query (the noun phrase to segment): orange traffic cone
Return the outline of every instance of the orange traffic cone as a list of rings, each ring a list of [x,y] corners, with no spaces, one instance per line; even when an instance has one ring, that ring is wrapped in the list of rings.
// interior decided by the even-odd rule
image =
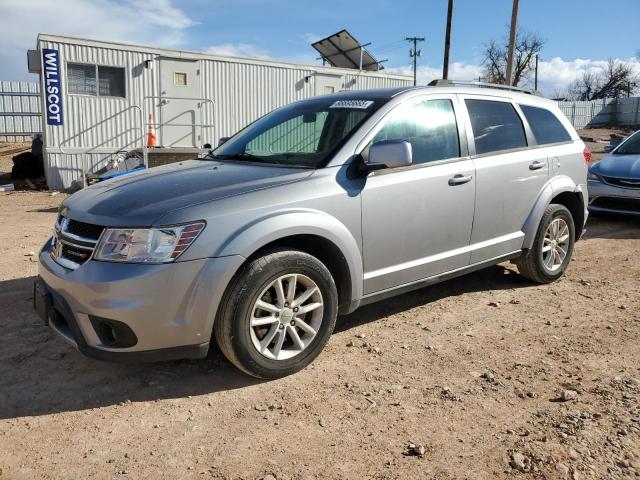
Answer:
[[[154,122],[154,118],[152,114],[149,114],[148,119],[148,126],[147,143],[147,147],[156,147],[157,145],[157,141],[155,133],[155,129],[153,124]]]

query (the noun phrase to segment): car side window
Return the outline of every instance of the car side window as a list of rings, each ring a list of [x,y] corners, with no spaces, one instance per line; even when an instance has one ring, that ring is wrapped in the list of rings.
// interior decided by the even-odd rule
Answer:
[[[476,154],[481,154],[517,148],[526,147],[527,142],[522,121],[511,103],[505,102],[488,100],[466,99],[465,103],[469,114],[475,142]]]
[[[405,140],[412,145],[414,165],[440,160],[460,157],[460,149],[458,131],[453,105],[450,99],[439,99],[424,101],[399,107],[390,114],[385,121],[384,125],[374,138],[372,144],[384,140]]]
[[[538,144],[540,145],[571,141],[570,135],[557,117],[550,111],[544,108],[535,107],[526,105],[519,105],[529,124]]]

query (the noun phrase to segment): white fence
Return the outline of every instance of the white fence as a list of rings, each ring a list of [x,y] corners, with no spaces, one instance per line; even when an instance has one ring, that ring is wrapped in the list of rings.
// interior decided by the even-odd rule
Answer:
[[[20,82],[0,81],[0,141],[14,142],[30,140],[33,133],[42,132],[39,85],[37,82]]]
[[[571,122],[575,128],[584,128],[604,126],[636,126],[640,125],[640,97],[627,97],[629,98],[607,99],[603,99],[588,101],[569,101],[559,102],[559,107]]]

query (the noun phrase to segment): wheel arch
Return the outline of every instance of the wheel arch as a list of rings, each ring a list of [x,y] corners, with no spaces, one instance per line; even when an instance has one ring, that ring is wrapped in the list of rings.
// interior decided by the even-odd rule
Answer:
[[[548,205],[553,203],[565,206],[571,213],[574,220],[576,240],[579,239],[583,231],[585,219],[585,211],[584,196],[581,187],[574,182],[569,176],[561,176],[550,180],[542,189],[523,227],[523,231],[525,235],[523,243],[523,248],[528,249],[532,247],[539,224],[545,210]]]
[[[335,218],[323,212],[304,210],[275,215],[261,219],[232,235],[226,243],[217,251],[216,256],[241,255],[246,258],[245,262],[238,268],[234,274],[241,269],[244,264],[254,259],[266,250],[276,247],[285,247],[303,251],[318,258],[330,271],[336,283],[339,297],[339,313],[348,313],[356,308],[362,295],[362,286],[363,270],[361,253],[358,243],[347,227]]]

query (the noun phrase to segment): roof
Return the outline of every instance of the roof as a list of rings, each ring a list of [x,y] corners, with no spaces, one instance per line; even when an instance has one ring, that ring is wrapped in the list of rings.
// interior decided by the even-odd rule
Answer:
[[[349,69],[310,64],[298,64],[290,62],[275,60],[209,54],[204,52],[198,52],[182,50],[174,50],[134,44],[99,40],[43,33],[39,33],[37,39],[38,44],[44,41],[111,49],[129,51],[195,60],[206,59],[227,62],[254,64],[287,68],[302,68],[328,74],[353,75],[363,75],[396,79],[408,81],[411,77],[409,76],[384,72]]]

